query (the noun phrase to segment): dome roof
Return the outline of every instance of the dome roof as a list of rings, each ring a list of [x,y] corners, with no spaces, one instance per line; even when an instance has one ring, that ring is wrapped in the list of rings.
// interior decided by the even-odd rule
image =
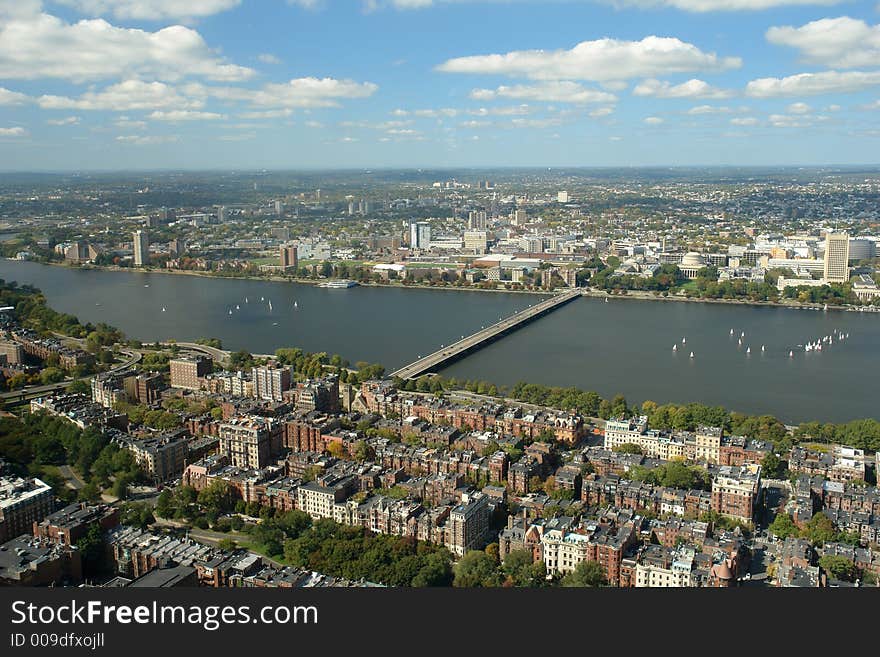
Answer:
[[[694,252],[689,252],[683,256],[682,261],[682,265],[689,266],[700,266],[705,264],[705,260],[703,256],[698,253]]]

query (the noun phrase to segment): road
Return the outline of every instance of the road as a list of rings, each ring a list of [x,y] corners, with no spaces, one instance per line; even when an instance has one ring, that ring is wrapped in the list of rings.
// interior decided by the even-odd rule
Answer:
[[[81,479],[69,465],[63,465],[58,467],[59,472],[71,486],[77,491],[85,487],[86,482]]]
[[[47,395],[56,392],[65,390],[75,379],[65,379],[64,381],[54,384],[39,386],[32,386],[19,390],[3,393],[0,397],[5,401],[21,402]],[[128,350],[120,350],[124,355],[128,356],[128,360],[111,368],[108,372],[117,373],[121,373],[131,368],[141,360],[142,356],[140,352]]]
[[[176,346],[184,350],[193,351],[207,355],[217,362],[223,362],[229,358],[231,352],[200,344],[188,342],[163,342],[159,344],[164,347],[169,347]]]

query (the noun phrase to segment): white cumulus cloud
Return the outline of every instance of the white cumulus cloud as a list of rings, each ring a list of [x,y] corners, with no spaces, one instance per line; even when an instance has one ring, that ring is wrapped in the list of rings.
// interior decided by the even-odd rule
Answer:
[[[843,0],[617,0],[612,4],[618,4],[623,6],[650,7],[664,6],[695,13],[749,11],[758,11],[781,7],[818,5],[819,6],[831,6],[845,1]]]
[[[718,99],[727,98],[734,94],[731,91],[714,87],[703,80],[691,79],[678,85],[674,85],[667,81],[661,81],[654,79],[648,79],[637,85],[633,90],[633,95],[662,98],[695,98]]]
[[[176,110],[166,111],[158,110],[151,113],[148,118],[155,121],[179,122],[184,121],[203,121],[220,120],[226,118],[224,115],[218,113],[187,110]]]
[[[696,46],[673,37],[648,36],[638,42],[607,38],[582,42],[568,50],[536,50],[514,51],[503,54],[477,55],[451,59],[438,66],[438,70],[449,73],[492,74],[543,80],[574,80],[617,81],[640,77],[654,77],[660,75],[698,71],[718,71],[739,68],[743,62],[737,57],[721,57],[714,53],[703,52]]]
[[[855,71],[842,72],[834,71],[826,71],[817,73],[803,73],[781,78],[768,77],[751,81],[747,84],[746,91],[747,96],[762,98],[858,92],[880,84],[880,71],[865,72]]]
[[[229,63],[216,55],[197,31],[180,25],[171,26],[152,32],[139,29],[117,27],[102,19],[93,19],[70,23],[45,13],[14,17],[0,24],[0,78],[11,79],[57,78],[79,82],[125,77],[149,76],[162,80],[174,80],[187,76],[197,76],[220,81],[239,81],[252,77],[254,70]]]
[[[83,14],[94,16],[111,15],[120,19],[158,20],[173,19],[185,19],[208,16],[226,11],[241,4],[241,0],[54,0],[59,4],[71,7]]]
[[[36,101],[42,109],[70,109],[92,111],[122,111],[149,110],[173,107],[177,109],[199,109],[203,104],[201,100],[187,98],[180,94],[176,88],[161,82],[144,82],[140,80],[128,80],[97,91],[89,91],[76,98],[53,95],[42,95]]]
[[[136,145],[150,145],[172,143],[179,141],[179,136],[173,135],[164,136],[156,135],[123,135],[115,137],[117,142]]]
[[[796,48],[806,62],[834,68],[848,68],[880,65],[880,25],[869,26],[865,21],[844,16],[837,18],[827,18],[811,22],[797,28],[792,26],[772,27],[766,33],[767,40],[774,44]]]
[[[536,101],[584,104],[593,103],[614,103],[618,98],[610,93],[587,88],[578,83],[569,81],[551,81],[533,85],[500,86],[496,89],[475,89],[470,94],[472,99],[483,101],[493,100],[499,98]]]
[[[194,95],[202,94],[225,100],[246,102],[255,107],[282,109],[336,107],[344,100],[369,98],[379,89],[375,83],[329,78],[308,77],[293,79],[285,83],[270,83],[257,90],[246,89],[239,87],[214,87],[197,84],[188,85],[184,87]]]
[[[2,87],[0,87],[0,106],[7,105],[17,105],[25,103],[30,100],[27,95],[17,92],[12,91]]]
[[[51,119],[47,120],[47,125],[58,126],[76,125],[80,123],[80,117],[76,116],[67,117],[58,119]]]

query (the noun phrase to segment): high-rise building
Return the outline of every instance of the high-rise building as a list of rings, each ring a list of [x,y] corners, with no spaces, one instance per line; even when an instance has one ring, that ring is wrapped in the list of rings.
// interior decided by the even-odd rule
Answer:
[[[290,368],[277,366],[254,367],[252,373],[255,395],[259,400],[274,401],[282,401],[283,397],[283,393],[291,388],[292,381]]]
[[[274,204],[275,213],[278,217],[279,216],[283,215],[284,211],[284,205],[283,201],[279,200],[276,200]]]
[[[479,231],[486,230],[488,222],[487,212],[483,211],[470,211],[468,218],[468,230],[475,230]]]
[[[199,379],[205,377],[213,371],[213,359],[205,357],[197,357],[195,358],[184,358],[174,359],[169,362],[170,370],[170,379],[171,387],[195,390],[200,389],[200,383]]]
[[[568,203],[569,201],[569,193],[566,191],[559,191],[557,195],[557,202],[560,203]]]
[[[514,211],[512,219],[512,224],[516,226],[520,226],[524,225],[527,221],[527,214],[526,210],[522,209],[518,209]]]
[[[273,237],[281,242],[287,242],[291,239],[289,226],[280,227],[272,228],[271,233]]]
[[[415,249],[426,249],[430,246],[431,238],[431,225],[427,222],[414,222],[410,224],[410,248]]]
[[[222,224],[226,223],[228,219],[228,210],[226,206],[220,206],[218,210],[218,223]]]
[[[230,459],[231,465],[245,469],[257,469],[265,467],[270,464],[271,458],[281,452],[282,444],[283,425],[270,419],[252,416],[234,418],[219,426],[220,453]]]
[[[484,230],[474,230],[472,231],[466,231],[463,236],[464,249],[479,255],[486,253],[487,249],[487,232]]]
[[[863,260],[869,260],[877,256],[876,246],[876,242],[872,240],[861,238],[851,238],[849,241],[849,261],[856,263]]]
[[[488,539],[491,516],[491,510],[488,503],[488,497],[480,492],[475,494],[463,496],[461,503],[453,509],[450,513],[447,525],[448,529],[446,547],[457,556],[462,556],[468,551],[482,548]]]
[[[135,266],[143,266],[149,264],[150,259],[149,254],[149,248],[150,244],[148,231],[143,230],[139,230],[134,232],[133,239],[134,261]]]
[[[0,544],[22,534],[31,532],[34,522],[39,522],[47,515],[54,510],[54,494],[51,486],[38,479],[33,478],[25,479],[0,477]]]
[[[137,438],[126,436],[120,439],[120,444],[132,454],[135,460],[141,468],[153,481],[158,483],[167,481],[182,474],[185,468],[188,454],[188,437],[185,429],[179,429],[168,433],[144,438]]]
[[[186,252],[187,247],[185,239],[179,237],[172,239],[169,243],[169,254],[174,257],[178,257],[182,255]]]
[[[280,267],[285,270],[290,269],[296,269],[298,266],[298,247],[295,245],[282,245],[280,248]]]
[[[824,264],[824,278],[827,282],[836,283],[846,283],[849,279],[849,236],[845,233],[828,233],[826,236],[826,246]]]
[[[0,341],[0,362],[4,362],[8,365],[18,365],[24,363],[25,353],[23,346],[17,343],[9,341]]]
[[[137,375],[133,375],[125,378],[123,383],[126,395],[129,399],[148,406],[152,405],[160,400],[161,396],[161,392],[164,387],[163,376],[158,373],[142,373]]]
[[[761,466],[757,464],[750,464],[743,466],[721,466],[712,482],[711,501],[711,509],[716,512],[747,523],[751,522],[761,488]]]

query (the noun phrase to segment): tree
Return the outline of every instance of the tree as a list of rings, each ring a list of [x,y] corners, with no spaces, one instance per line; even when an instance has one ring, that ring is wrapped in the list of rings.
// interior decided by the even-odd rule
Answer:
[[[567,587],[598,587],[605,586],[607,583],[604,567],[598,562],[594,561],[585,561],[580,563],[576,566],[575,570],[565,575],[561,581],[562,586]]]
[[[76,544],[81,556],[82,561],[83,573],[88,576],[96,576],[104,573],[107,569],[107,547],[105,542],[104,535],[99,523],[93,523],[88,529],[83,537]]]
[[[844,557],[835,555],[825,555],[819,559],[819,566],[832,575],[834,578],[845,581],[854,581],[858,575],[858,570],[852,561]]]
[[[506,577],[504,585],[520,587],[539,587],[545,585],[546,581],[545,577],[546,573],[543,561],[534,562],[532,553],[528,549],[512,550],[503,561],[502,571]]]
[[[234,539],[228,538],[224,538],[219,541],[217,545],[220,550],[227,551],[233,551],[237,549],[237,543]]]
[[[643,454],[643,450],[639,445],[632,443],[625,443],[618,446],[615,446],[612,451],[620,453],[629,454]]]
[[[197,499],[199,504],[205,507],[206,512],[211,513],[216,516],[228,512],[232,510],[235,502],[234,497],[234,489],[225,481],[220,479],[216,479],[199,493]]]
[[[81,379],[77,379],[68,386],[66,390],[68,393],[81,394],[90,394],[90,389],[89,384],[85,381]]]
[[[800,532],[791,517],[786,513],[778,513],[768,528],[769,532],[781,539],[785,539],[791,536],[797,536]]]
[[[327,451],[333,456],[337,458],[344,458],[346,454],[346,450],[343,443],[334,441],[330,443],[327,447]]]
[[[100,501],[102,492],[100,487],[96,482],[92,481],[79,490],[78,497],[81,501],[94,502]]]
[[[805,538],[809,539],[815,547],[826,543],[835,541],[838,533],[834,524],[828,516],[823,513],[817,513],[808,521],[803,533]]]
[[[762,469],[762,475],[772,479],[778,479],[785,478],[787,471],[787,464],[778,457],[774,452],[770,451],[764,458],[761,463]]]
[[[426,558],[425,563],[412,580],[411,586],[415,587],[434,587],[447,586],[452,578],[452,568],[448,553],[435,552]]]
[[[501,582],[497,568],[497,560],[482,551],[473,550],[466,553],[454,567],[454,575],[453,586],[461,588],[490,587],[499,586]]]
[[[163,489],[158,498],[155,509],[157,515],[163,518],[173,518],[176,510],[174,495],[170,488]]]
[[[136,526],[144,530],[151,524],[155,522],[155,517],[149,505],[145,503],[127,503],[122,508],[122,516],[121,518],[122,524]]]
[[[44,385],[49,385],[63,381],[65,376],[63,370],[55,367],[47,367],[40,374],[40,382]]]

